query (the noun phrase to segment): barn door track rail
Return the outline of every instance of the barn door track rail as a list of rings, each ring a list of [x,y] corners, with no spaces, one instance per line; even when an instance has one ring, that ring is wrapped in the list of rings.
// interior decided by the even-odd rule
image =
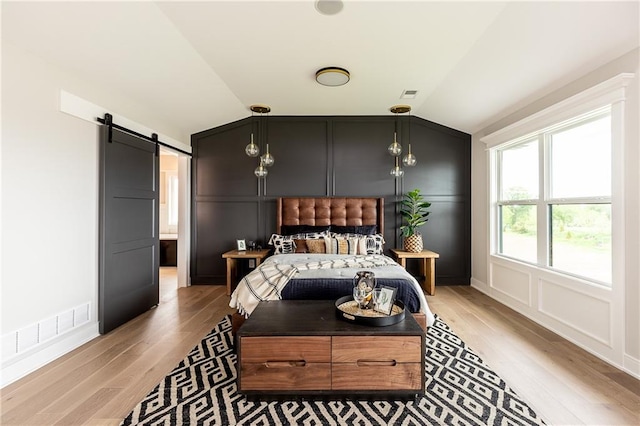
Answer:
[[[112,131],[114,128],[156,144],[156,155],[158,155],[160,145],[171,149],[177,151],[190,157],[193,155],[188,152],[175,147],[171,145],[158,140],[158,135],[154,132],[150,137],[137,132],[122,126],[113,123],[113,117],[110,113],[105,113],[104,118],[97,117],[96,120],[102,124],[108,125],[108,141],[112,143]]]

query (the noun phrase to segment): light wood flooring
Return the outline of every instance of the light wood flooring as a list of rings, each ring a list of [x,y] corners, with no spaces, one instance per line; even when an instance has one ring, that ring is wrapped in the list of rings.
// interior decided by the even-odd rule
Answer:
[[[1,390],[1,425],[117,425],[129,412],[214,326],[225,315],[231,313],[224,286],[194,286],[177,290],[174,284],[162,285],[161,302],[159,306],[108,334],[97,338],[24,378]],[[640,381],[612,367],[468,286],[441,286],[428,300],[433,311],[449,324],[462,339],[549,423],[570,425],[587,424],[640,425]],[[170,273],[162,279],[171,279]]]

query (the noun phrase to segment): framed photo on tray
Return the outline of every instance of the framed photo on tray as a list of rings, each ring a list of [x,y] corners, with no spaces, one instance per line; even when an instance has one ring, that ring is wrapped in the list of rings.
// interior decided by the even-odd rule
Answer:
[[[385,314],[386,315],[390,315],[394,304],[397,290],[396,288],[381,286],[377,299],[374,304],[374,310]]]

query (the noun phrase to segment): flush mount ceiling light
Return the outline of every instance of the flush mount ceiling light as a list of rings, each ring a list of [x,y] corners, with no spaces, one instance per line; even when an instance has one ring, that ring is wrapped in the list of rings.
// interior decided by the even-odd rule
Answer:
[[[331,87],[340,86],[346,84],[350,79],[350,73],[345,69],[338,67],[326,67],[321,69],[316,72],[316,81],[320,84],[327,86],[333,86]]]
[[[315,7],[318,12],[324,15],[334,15],[342,11],[344,5],[342,1],[338,0],[317,0],[315,3]]]

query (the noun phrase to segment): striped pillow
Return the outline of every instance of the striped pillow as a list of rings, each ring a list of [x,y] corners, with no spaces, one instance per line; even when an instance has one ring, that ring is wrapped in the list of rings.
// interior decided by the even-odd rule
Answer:
[[[327,253],[336,254],[355,255],[357,252],[358,244],[358,240],[355,238],[335,238],[325,237],[324,239]]]

